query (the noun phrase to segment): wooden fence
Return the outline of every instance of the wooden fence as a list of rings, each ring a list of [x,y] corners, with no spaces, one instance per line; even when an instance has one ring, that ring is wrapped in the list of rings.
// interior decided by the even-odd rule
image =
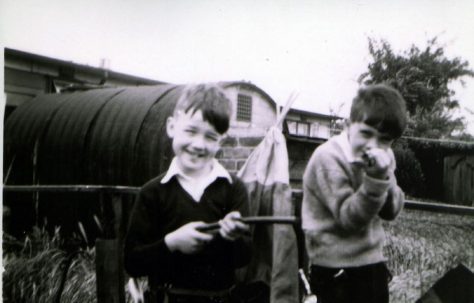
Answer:
[[[124,236],[127,219],[124,210],[124,201],[123,197],[126,195],[134,195],[139,191],[139,187],[117,186],[83,185],[51,185],[23,186],[3,185],[4,192],[25,192],[38,193],[42,192],[55,193],[98,193],[102,204],[106,196],[111,198],[113,214],[113,222],[109,225],[112,230],[104,233],[113,237],[107,238],[97,238],[96,243],[96,281],[97,303],[125,303],[125,274],[123,266],[123,262],[122,241]],[[405,207],[411,209],[474,216],[474,207],[458,206],[444,204],[410,201],[406,201]],[[301,208],[302,191],[294,190],[292,194],[295,207],[296,215]],[[300,229],[298,241],[302,241]]]
[[[462,155],[455,155],[444,158],[444,172],[443,177],[445,200],[456,204],[470,206],[474,206],[474,156]]]

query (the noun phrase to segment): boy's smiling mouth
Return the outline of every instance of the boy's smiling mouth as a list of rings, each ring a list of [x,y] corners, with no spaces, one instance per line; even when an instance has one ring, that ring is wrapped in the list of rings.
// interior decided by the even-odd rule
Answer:
[[[202,158],[204,158],[206,155],[207,154],[202,152],[190,150],[188,149],[183,150],[189,155],[193,157]]]

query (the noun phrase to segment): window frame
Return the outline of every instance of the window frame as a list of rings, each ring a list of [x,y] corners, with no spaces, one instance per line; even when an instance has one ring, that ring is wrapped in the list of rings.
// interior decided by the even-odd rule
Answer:
[[[291,136],[292,135],[302,137],[311,137],[311,123],[304,121],[289,119],[287,119],[287,122],[288,130]],[[293,128],[293,127],[289,125],[293,123],[295,123],[295,127],[296,127],[294,132],[291,132],[291,128]],[[302,134],[301,131],[304,126],[305,130]]]
[[[253,100],[251,95],[244,94],[240,93],[238,93],[237,98],[236,115],[236,119],[237,121],[246,122],[252,122],[252,114]]]

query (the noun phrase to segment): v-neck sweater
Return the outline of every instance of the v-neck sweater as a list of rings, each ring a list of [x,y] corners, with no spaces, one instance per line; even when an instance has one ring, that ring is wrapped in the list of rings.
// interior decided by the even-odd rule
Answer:
[[[221,289],[231,286],[234,282],[234,269],[244,265],[250,260],[250,238],[240,239],[234,242],[225,240],[218,235],[198,253],[189,255],[178,252],[171,252],[165,243],[164,238],[167,234],[190,222],[199,221],[209,223],[218,221],[231,211],[237,210],[244,216],[248,214],[248,195],[244,183],[232,175],[232,184],[225,178],[218,178],[206,188],[198,204],[183,188],[175,177],[165,183],[160,182],[164,175],[160,175],[143,186],[138,194],[133,208],[125,241],[124,256],[126,270],[132,276],[149,276],[151,284],[171,284],[176,287],[206,289]]]

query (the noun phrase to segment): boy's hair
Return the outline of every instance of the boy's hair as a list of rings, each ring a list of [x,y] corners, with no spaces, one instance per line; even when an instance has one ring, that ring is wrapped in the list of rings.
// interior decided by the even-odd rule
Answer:
[[[375,84],[360,89],[357,95],[353,100],[351,108],[350,117],[351,122],[362,122],[377,129],[380,133],[388,133],[394,139],[401,137],[407,123],[407,117],[405,100],[397,90],[385,84]]]
[[[174,110],[174,114],[179,111],[187,113],[191,111],[193,114],[199,110],[201,110],[203,115],[203,119],[211,124],[215,128],[218,133],[223,134],[228,131],[232,112],[231,103],[224,90],[216,84],[199,84],[197,85],[190,85],[185,88],[177,102],[176,106]]]

